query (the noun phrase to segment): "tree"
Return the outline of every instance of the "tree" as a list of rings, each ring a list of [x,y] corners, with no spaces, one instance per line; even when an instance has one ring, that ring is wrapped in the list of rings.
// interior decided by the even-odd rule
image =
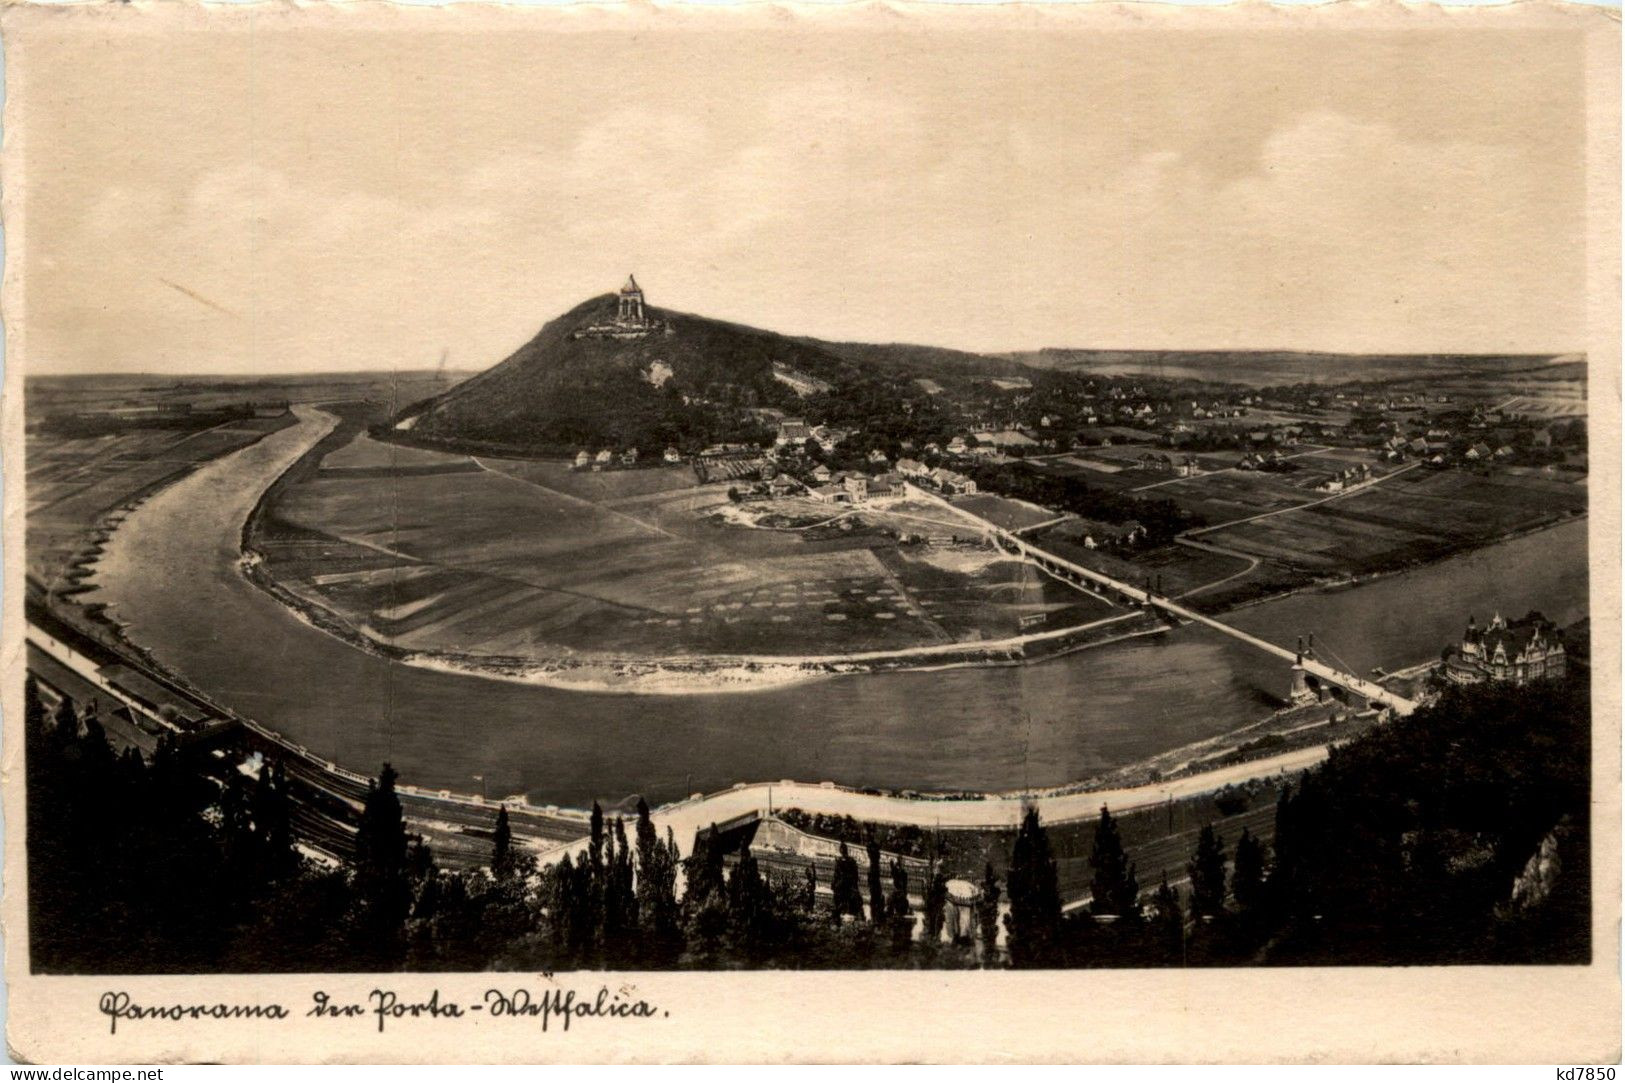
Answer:
[[[1091,912],[1098,915],[1112,914],[1130,918],[1137,917],[1139,888],[1134,865],[1128,861],[1122,845],[1118,827],[1104,804],[1095,830],[1091,860],[1093,875],[1091,883]]]
[[[506,805],[500,807],[493,833],[491,868],[493,874],[500,879],[505,878],[512,873],[511,848],[512,835]]]
[[[871,834],[866,845],[866,855],[868,863],[867,876],[869,915],[871,923],[878,926],[884,923],[886,919],[885,898],[883,894],[880,861],[880,850],[878,844]]]
[[[370,781],[356,838],[356,887],[360,897],[362,946],[379,964],[392,963],[402,946],[400,941],[412,896],[406,873],[407,842],[401,806],[395,791],[396,771],[386,762],[377,781]]]
[[[632,859],[622,817],[616,817],[608,831],[602,891],[603,905],[602,916],[605,948],[617,952],[625,951],[627,935],[635,924],[636,905],[634,893]]]
[[[605,842],[605,824],[603,812],[599,802],[595,800],[592,806],[589,823],[589,855],[590,867],[595,879],[602,867]]]
[[[844,840],[839,847],[839,852],[832,875],[831,886],[833,897],[832,917],[837,922],[847,914],[861,919],[863,906],[855,860],[851,856]]]
[[[1184,960],[1184,915],[1178,895],[1168,883],[1166,869],[1153,899],[1156,927],[1163,951],[1172,959]]]
[[[661,841],[656,833],[647,803],[640,797],[636,809],[637,880],[636,884],[637,922],[646,932],[652,943],[662,950],[673,946],[677,925],[677,906],[675,896],[675,882],[676,866],[669,849]]]
[[[1256,914],[1262,911],[1266,903],[1265,856],[1263,845],[1244,827],[1235,849],[1231,890],[1239,909],[1246,914]]]
[[[906,947],[912,937],[914,923],[911,916],[911,909],[908,896],[909,880],[906,870],[899,859],[895,858],[891,861],[890,876],[892,887],[886,903],[886,920],[891,927],[895,947],[900,950]]]
[[[926,943],[937,944],[944,927],[947,898],[947,877],[939,868],[933,871],[930,877],[925,895],[923,910]]]
[[[42,734],[45,729],[47,718],[46,708],[40,695],[38,682],[31,673],[25,680],[25,724],[30,734]]]
[[[1199,918],[1217,916],[1223,912],[1226,893],[1225,853],[1222,844],[1209,823],[1202,829],[1194,856],[1188,867],[1192,887],[1191,904],[1192,914]]]
[[[723,857],[720,847],[720,837],[716,825],[712,824],[709,829],[696,832],[694,845],[686,866],[688,886],[684,904],[693,911],[703,908],[712,895],[721,891],[723,887]]]
[[[998,905],[1000,897],[1000,887],[991,863],[985,863],[980,895],[977,904],[977,916],[980,929],[984,964],[993,957],[996,948],[998,927]]]
[[[1061,910],[1056,862],[1053,857],[1046,831],[1041,824],[1036,807],[1028,807],[1015,841],[1007,877],[1010,911],[1006,918],[1007,940],[1013,964],[1019,967],[1053,966],[1059,962]]]
[[[729,923],[735,942],[741,946],[748,955],[759,956],[766,953],[769,948],[769,926],[772,917],[770,892],[761,874],[757,860],[752,854],[747,843],[741,846],[738,861],[727,883],[727,906]]]

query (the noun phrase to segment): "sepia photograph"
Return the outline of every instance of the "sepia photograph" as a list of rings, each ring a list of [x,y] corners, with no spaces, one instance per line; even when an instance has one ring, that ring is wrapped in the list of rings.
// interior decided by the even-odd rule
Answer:
[[[86,4],[6,8],[6,935],[15,1058],[122,1056],[106,1040],[181,1060],[326,1059],[330,1036],[271,1054],[221,1038],[359,1016],[358,1038],[430,1028],[449,1058],[512,1059],[451,1029],[476,1012],[635,1032],[680,1013],[662,980],[842,982],[877,997],[928,970],[972,991],[1041,971],[1056,1004],[1089,1004],[1101,982],[1216,980],[1216,1005],[1329,968],[1364,979],[1572,985],[1618,1058],[1618,24],[1601,11],[1553,5],[1444,18],[1383,8],[1306,13],[866,9],[520,9]],[[768,1026],[762,1057],[828,1060]],[[1056,1033],[1033,1056],[1089,1059]]]

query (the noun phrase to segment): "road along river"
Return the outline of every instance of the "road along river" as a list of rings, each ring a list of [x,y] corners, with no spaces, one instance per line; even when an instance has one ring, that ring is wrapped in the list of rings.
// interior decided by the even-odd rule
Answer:
[[[345,766],[370,773],[388,759],[410,784],[470,792],[481,775],[491,796],[526,793],[533,802],[575,806],[642,793],[655,803],[744,783],[783,779],[922,791],[1011,791],[1060,785],[1231,729],[1272,709],[1287,689],[1289,675],[1281,661],[1198,626],[1076,653],[1038,664],[842,676],[766,691],[662,696],[573,692],[409,666],[364,652],[313,627],[242,576],[240,528],[264,489],[330,428],[331,416],[300,407],[301,422],[196,471],[145,501],[114,533],[86,601],[106,603],[127,634],[167,668],[223,703]],[[1227,622],[1283,646],[1312,631],[1355,671],[1407,665],[1435,655],[1472,613],[1520,615],[1532,606],[1563,623],[1587,613],[1586,521],[1578,520],[1417,570],[1341,591],[1302,594],[1231,613]]]

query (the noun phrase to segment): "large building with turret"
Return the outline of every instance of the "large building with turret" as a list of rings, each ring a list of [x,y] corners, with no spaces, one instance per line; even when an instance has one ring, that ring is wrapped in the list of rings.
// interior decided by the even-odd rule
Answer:
[[[1444,675],[1455,684],[1508,683],[1519,685],[1535,680],[1562,677],[1566,667],[1566,652],[1555,625],[1533,610],[1522,619],[1509,622],[1497,613],[1486,626],[1479,627],[1471,616],[1461,641],[1445,658]]]

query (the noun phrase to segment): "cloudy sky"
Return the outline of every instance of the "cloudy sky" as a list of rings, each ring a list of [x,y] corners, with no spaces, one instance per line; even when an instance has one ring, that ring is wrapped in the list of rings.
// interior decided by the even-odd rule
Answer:
[[[1061,346],[1131,348],[1294,348],[1359,351],[1564,351],[1584,346],[1584,119],[1580,43],[1568,33],[1431,31],[1197,36],[1150,27],[1106,34],[1049,26],[995,33],[921,32],[903,20],[859,34],[778,26],[656,33],[624,16],[577,20],[565,34],[515,16],[485,31],[454,33],[432,16],[380,31],[353,17],[313,29],[286,13],[197,20],[187,34],[144,33],[134,19],[53,16],[22,26],[11,91],[21,122],[25,351],[34,371],[240,372],[417,367],[484,367],[501,359],[556,313],[637,273],[652,303],[796,333],[992,350]]]

